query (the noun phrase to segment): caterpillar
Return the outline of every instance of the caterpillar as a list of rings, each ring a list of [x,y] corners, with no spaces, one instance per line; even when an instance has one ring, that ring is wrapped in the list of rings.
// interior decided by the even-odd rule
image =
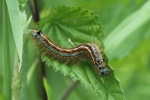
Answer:
[[[103,53],[96,44],[86,43],[83,44],[73,48],[62,48],[58,46],[55,44],[45,36],[44,36],[42,32],[38,30],[33,30],[32,33],[32,37],[45,47],[47,51],[48,50],[50,52],[50,56],[56,55],[55,56],[56,58],[65,60],[69,59],[69,60],[74,58],[76,57],[80,58],[87,57],[85,58],[90,58],[90,61],[91,59],[93,63],[98,72],[101,76],[109,76],[110,74],[110,72],[108,68],[106,67],[108,66],[106,58],[103,57]]]

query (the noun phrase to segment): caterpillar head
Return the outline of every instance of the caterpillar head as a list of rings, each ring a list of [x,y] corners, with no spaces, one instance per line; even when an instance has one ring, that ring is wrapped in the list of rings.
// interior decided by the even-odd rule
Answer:
[[[33,30],[32,32],[32,36],[35,38],[39,37],[38,36],[42,34],[42,32],[38,30]]]
[[[110,72],[108,68],[106,67],[108,66],[106,62],[104,60],[98,61],[100,60],[97,61],[99,74],[102,76],[109,76],[110,74]]]
[[[105,67],[106,68],[104,68],[99,71],[101,76],[109,76],[110,74],[110,73],[109,69]]]

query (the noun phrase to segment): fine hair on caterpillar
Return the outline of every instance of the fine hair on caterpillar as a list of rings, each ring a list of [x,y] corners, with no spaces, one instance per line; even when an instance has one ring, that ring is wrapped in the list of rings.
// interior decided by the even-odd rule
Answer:
[[[72,48],[62,48],[56,45],[46,37],[45,37],[41,31],[37,30],[33,30],[32,35],[34,39],[38,42],[38,45],[44,47],[45,53],[45,55],[49,55],[47,56],[51,58],[58,59],[61,63],[61,61],[63,62],[64,61],[68,62],[72,61],[77,62],[80,60],[78,59],[84,59],[82,58],[90,59],[94,65],[98,72],[101,76],[109,76],[110,72],[107,67],[108,65],[107,59],[104,54],[103,51],[101,51],[97,45],[89,43],[85,43],[76,47]]]

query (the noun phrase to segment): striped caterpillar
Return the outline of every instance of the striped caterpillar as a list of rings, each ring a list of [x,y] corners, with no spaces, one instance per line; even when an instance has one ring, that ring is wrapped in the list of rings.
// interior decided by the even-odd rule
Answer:
[[[72,59],[76,57],[81,58],[85,56],[87,57],[85,58],[90,58],[95,66],[98,72],[101,76],[109,76],[110,72],[107,67],[108,65],[107,66],[107,62],[103,57],[103,55],[99,48],[94,44],[86,43],[73,48],[69,48],[69,49],[62,48],[56,45],[52,42],[46,37],[45,37],[41,31],[37,30],[33,30],[32,35],[35,40],[36,40],[41,44],[49,51],[51,56],[55,55],[56,58],[60,59],[60,58],[65,60],[68,59]]]

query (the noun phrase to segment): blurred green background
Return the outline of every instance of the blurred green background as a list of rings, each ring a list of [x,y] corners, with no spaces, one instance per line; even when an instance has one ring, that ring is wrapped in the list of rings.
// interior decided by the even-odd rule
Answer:
[[[116,78],[120,81],[120,85],[127,100],[149,100],[150,96],[150,45],[149,47],[150,41],[150,0],[108,0],[66,0],[40,0],[38,5],[39,7],[41,17],[44,17],[51,7],[56,7],[61,5],[72,6],[80,6],[92,10],[96,14],[100,16],[100,22],[103,26],[104,36],[103,41],[105,48],[105,53],[109,59],[109,63],[114,70]],[[60,72],[54,72],[52,68],[48,67],[47,66],[46,70],[48,74],[48,82],[50,86],[50,89],[53,100],[59,100],[62,95],[67,88],[72,82],[68,77],[64,77]],[[3,20],[3,4],[2,0],[0,2],[0,30],[1,34],[0,39],[0,58],[1,56],[0,65],[0,100],[3,100],[3,89],[4,71],[3,60],[4,57],[3,52],[3,30],[2,32],[3,26],[2,22]],[[90,100],[99,98],[95,94],[92,89],[86,89],[80,84],[73,92],[69,97],[68,100],[83,100],[87,99]],[[9,34],[8,41],[9,39],[10,57],[10,65],[11,77],[12,75],[15,63],[16,49],[9,18],[5,18],[7,21],[8,30]],[[31,100],[40,100],[38,94],[40,94],[40,91],[38,91],[38,86],[35,85],[38,79],[40,68],[34,69],[34,74],[29,84],[30,92],[30,96],[29,96]],[[30,42],[28,50],[28,58],[30,59],[28,64],[32,64],[32,63],[36,57],[34,56],[37,54],[32,47],[35,47]],[[25,7],[28,17],[32,16],[31,15],[28,7],[25,3]],[[57,78],[57,80],[53,79]]]

